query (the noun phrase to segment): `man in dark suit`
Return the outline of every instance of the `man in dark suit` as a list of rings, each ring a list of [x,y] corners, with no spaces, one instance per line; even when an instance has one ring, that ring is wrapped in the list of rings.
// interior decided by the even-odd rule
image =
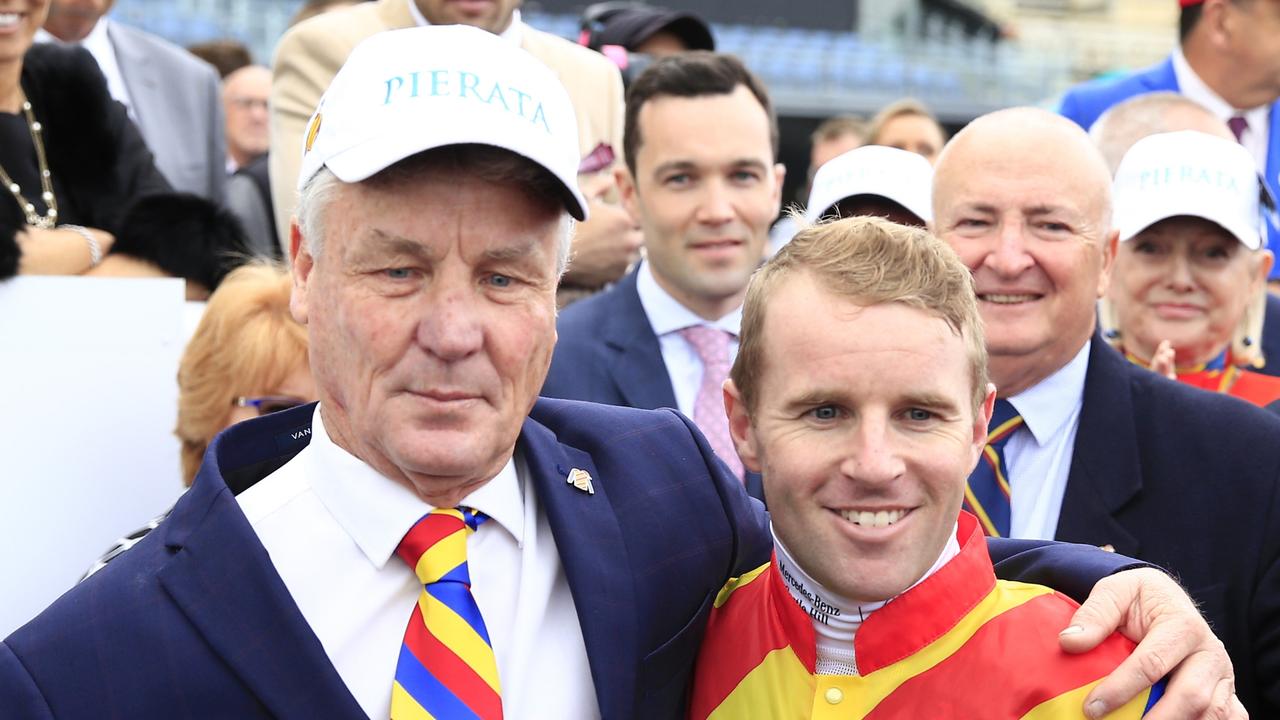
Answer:
[[[698,51],[663,59],[641,73],[629,90],[623,143],[627,168],[619,174],[623,201],[644,234],[645,261],[611,290],[565,310],[558,325],[559,339],[543,395],[645,408],[674,407],[695,420],[719,456],[742,478],[744,469],[733,450],[719,392],[737,348],[737,332],[747,280],[764,256],[769,227],[779,210],[784,168],[776,162],[778,130],[766,89],[735,57]],[[749,489],[760,498],[758,474],[744,477]]]
[[[1102,546],[1169,567],[1196,598],[1233,658],[1240,698],[1255,716],[1270,717],[1280,712],[1280,486],[1280,418],[1235,399],[1188,388],[1126,362],[1096,334],[1095,302],[1106,289],[1118,235],[1110,227],[1110,172],[1085,133],[1069,121],[1044,111],[1022,108],[981,117],[954,138],[937,165],[934,188],[934,225],[973,272],[998,401],[1011,407],[1006,444],[990,446],[1011,491],[1004,505],[1008,524],[998,528],[999,502],[984,500],[979,472],[970,478],[971,504],[986,513],[1001,535],[1059,539]]]
[[[192,489],[157,528],[0,645],[0,706],[7,717],[434,717],[667,718],[683,715],[692,661],[720,586],[769,557],[768,523],[691,424],[676,414],[536,399],[554,345],[555,284],[568,259],[570,216],[584,217],[572,105],[548,69],[480,29],[457,26],[383,32],[357,48],[330,87],[305,139],[292,311],[309,328],[312,367],[321,403],[238,425],[213,442]],[[1151,667],[1187,658],[1179,717],[1198,717],[1216,683],[1230,683],[1230,669],[1186,598],[1155,570],[1143,569],[1111,578],[1064,645],[1108,634],[1120,623],[1147,639]],[[1085,547],[1041,547],[1009,541],[996,554],[1021,579],[1070,585],[1080,589],[1132,561]],[[1114,692],[1135,694],[1134,673],[1123,673]],[[1158,611],[1138,616],[1143,603],[1155,603]],[[518,90],[520,102],[496,102]]]
[[[1178,91],[1210,109],[1219,119],[1230,124],[1238,140],[1253,154],[1274,195],[1280,192],[1280,13],[1280,4],[1268,1],[1244,0],[1181,0],[1180,45],[1163,63],[1123,77],[1094,80],[1067,91],[1058,111],[1087,130],[1109,107],[1130,97],[1155,91]],[[1280,245],[1279,228],[1270,229],[1268,245],[1275,252]],[[1280,278],[1280,267],[1272,269],[1272,282]]]

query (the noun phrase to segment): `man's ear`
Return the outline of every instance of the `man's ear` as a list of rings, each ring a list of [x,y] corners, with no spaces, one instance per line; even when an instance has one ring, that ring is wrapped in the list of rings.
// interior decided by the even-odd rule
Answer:
[[[296,218],[292,218],[290,226],[290,242],[289,259],[291,263],[295,261],[300,248],[302,244],[302,239],[299,226]]]
[[[1118,250],[1118,230],[1113,230],[1106,236],[1101,250],[1103,254],[1096,292],[1096,297],[1101,298],[1106,296],[1110,283]]]
[[[290,268],[293,283],[293,287],[290,299],[290,306],[291,314],[295,320],[301,324],[307,324],[309,315],[309,285],[315,265],[315,260],[310,251],[309,245],[302,236],[296,220],[291,225],[290,236],[291,252],[293,261]]]
[[[746,469],[757,473],[761,472],[760,454],[754,429],[748,409],[733,381],[729,378],[722,386],[723,397],[731,436],[740,459]]]
[[[614,171],[615,180],[622,205],[630,217],[633,224],[638,225],[642,222],[635,177],[625,165],[618,165]]]
[[[774,215],[781,213],[782,194],[786,173],[786,168],[784,164],[780,163],[775,163],[772,169],[774,177],[773,201],[774,205]]]
[[[987,442],[989,426],[993,414],[997,391],[994,384],[988,383],[986,389],[986,393],[982,403],[975,414],[971,437],[971,452],[972,460],[969,470],[970,474],[978,463]]]

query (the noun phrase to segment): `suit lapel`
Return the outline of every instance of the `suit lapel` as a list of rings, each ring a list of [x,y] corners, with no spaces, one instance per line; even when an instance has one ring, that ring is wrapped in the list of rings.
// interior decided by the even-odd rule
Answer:
[[[1136,557],[1141,549],[1137,540],[1115,517],[1119,510],[1142,490],[1142,478],[1129,375],[1133,369],[1095,333],[1089,355],[1083,400],[1067,483],[1055,539],[1097,545],[1110,545],[1119,553]]]
[[[618,286],[618,305],[608,326],[603,329],[606,344],[617,354],[609,367],[609,372],[626,405],[637,408],[652,409],[666,407],[677,408],[671,379],[662,356],[660,342],[654,332],[640,300],[637,288],[637,271],[632,271]]]
[[[1265,182],[1273,197],[1280,200],[1280,100],[1272,104],[1269,116],[1269,130],[1268,151],[1265,174]],[[1268,221],[1267,226],[1268,247],[1274,252],[1280,249],[1280,229]],[[1273,268],[1271,276],[1273,280],[1280,275],[1280,270]]]
[[[1172,57],[1171,55],[1163,62],[1151,69],[1140,77],[1140,82],[1150,91],[1169,91],[1180,92]]]
[[[166,121],[163,103],[157,103],[160,80],[157,69],[151,61],[149,54],[132,42],[127,29],[112,21],[108,26],[108,38],[117,57],[117,64],[128,92],[135,121],[151,145],[156,142],[149,130],[160,128]]]
[[[636,699],[638,618],[633,591],[634,579],[617,516],[609,498],[610,478],[600,476],[588,454],[560,443],[550,431],[534,420],[526,420],[521,436],[521,446],[538,495],[549,522],[574,602],[584,639],[597,697],[603,717],[618,720],[632,717]],[[595,494],[583,493],[565,480],[574,468],[590,473]]]
[[[195,486],[179,504],[166,525],[165,543],[175,554],[159,573],[161,584],[208,644],[274,716],[284,718],[364,718],[363,712],[328,659],[322,645],[306,623],[244,515],[212,464],[207,462]]]

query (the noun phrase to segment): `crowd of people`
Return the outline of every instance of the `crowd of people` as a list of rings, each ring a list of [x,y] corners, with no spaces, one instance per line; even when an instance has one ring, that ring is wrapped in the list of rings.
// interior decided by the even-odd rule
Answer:
[[[768,88],[691,13],[637,4],[592,6],[577,44],[523,23],[518,0],[309,2],[278,44],[270,69],[225,40],[183,50],[105,18],[112,0],[0,0],[0,181],[0,273],[185,278],[188,299],[208,301],[178,373],[183,495],[175,507],[0,646],[0,705],[6,717],[780,718],[1269,717],[1280,714],[1280,338],[1274,244],[1280,233],[1280,3],[1182,0],[1178,48],[1157,68],[1072,88],[1057,109],[1008,108],[973,119],[951,136],[921,100],[901,99],[868,118],[836,114],[814,130],[801,207],[785,208],[778,119]]]

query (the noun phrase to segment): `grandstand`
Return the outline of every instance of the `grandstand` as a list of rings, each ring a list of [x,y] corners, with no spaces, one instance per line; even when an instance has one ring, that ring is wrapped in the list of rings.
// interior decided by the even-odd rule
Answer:
[[[1015,44],[971,39],[940,27],[924,30],[925,41],[908,35],[867,37],[848,31],[721,23],[712,23],[719,49],[737,54],[765,79],[775,96],[780,114],[787,116],[822,117],[839,112],[869,112],[891,100],[908,94],[927,101],[945,122],[961,122],[994,108],[1041,101],[1071,82],[1067,63],[1059,57],[1038,53]],[[272,48],[299,4],[295,1],[249,0],[130,0],[117,4],[112,15],[122,22],[146,29],[181,45],[229,36],[247,44],[260,62],[268,62]],[[571,39],[579,33],[578,17],[574,14],[541,12],[530,6],[524,18],[533,26]]]

